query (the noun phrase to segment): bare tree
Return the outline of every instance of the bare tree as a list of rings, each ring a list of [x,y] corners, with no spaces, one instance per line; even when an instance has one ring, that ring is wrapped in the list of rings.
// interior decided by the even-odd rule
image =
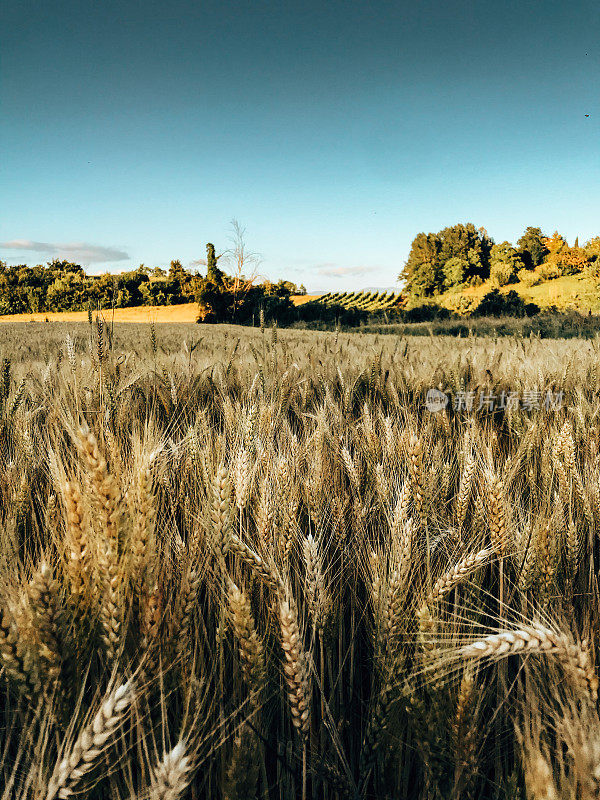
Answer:
[[[246,228],[242,226],[238,220],[234,218],[230,224],[230,232],[229,240],[231,245],[223,254],[224,260],[231,265],[233,282],[231,287],[234,297],[234,311],[236,311],[240,296],[250,289],[259,276],[258,267],[262,262],[262,258],[259,253],[249,250],[245,240]],[[247,270],[251,274],[246,274]]]
[[[243,275],[244,277],[252,282],[258,277],[257,270],[262,261],[262,257],[257,253],[248,249],[246,242],[246,228],[242,226],[238,220],[234,218],[230,224],[230,228],[231,232],[229,237],[230,247],[225,251],[223,255],[226,260],[233,267],[233,275],[241,279]],[[246,270],[250,270],[250,275],[244,275]]]

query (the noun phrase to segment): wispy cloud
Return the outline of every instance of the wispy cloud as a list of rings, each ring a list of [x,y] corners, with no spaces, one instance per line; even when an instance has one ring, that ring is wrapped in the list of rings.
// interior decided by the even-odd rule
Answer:
[[[367,274],[373,271],[373,267],[356,266],[354,267],[336,267],[332,265],[324,265],[318,270],[318,274],[327,277],[342,277]]]
[[[0,249],[12,250],[43,254],[44,256],[63,258],[79,262],[90,263],[100,263],[121,261],[130,258],[127,252],[115,248],[94,245],[83,242],[53,243],[28,240],[13,240],[0,243]]]

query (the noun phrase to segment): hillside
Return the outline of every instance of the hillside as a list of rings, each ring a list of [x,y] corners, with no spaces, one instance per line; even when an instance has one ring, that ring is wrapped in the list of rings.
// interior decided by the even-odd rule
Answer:
[[[535,286],[528,286],[521,282],[510,284],[500,288],[501,292],[506,293],[513,289],[527,302],[535,303],[543,310],[552,307],[562,310],[571,308],[583,313],[600,313],[600,290],[594,280],[581,273],[546,281]],[[436,297],[435,302],[451,310],[461,313],[465,313],[479,302],[484,295],[494,289],[489,280],[476,287],[468,287],[460,291],[450,291]]]

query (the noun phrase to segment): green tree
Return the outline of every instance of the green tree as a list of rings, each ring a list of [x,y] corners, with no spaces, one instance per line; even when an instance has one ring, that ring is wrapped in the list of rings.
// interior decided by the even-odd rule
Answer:
[[[170,281],[166,278],[159,278],[150,281],[142,285],[141,289],[144,299],[144,304],[152,306],[165,305],[169,305],[169,300],[172,294]]]
[[[179,303],[190,302],[194,296],[194,279],[190,272],[185,270],[179,260],[173,260],[170,264],[168,275],[169,281],[172,284],[176,298],[173,299],[173,303]]]
[[[443,266],[443,270],[445,278],[445,286],[448,288],[458,287],[465,282],[469,268],[469,263],[465,258],[457,257],[451,257]]]
[[[119,275],[119,288],[128,295],[127,306],[138,306],[143,304],[144,300],[144,296],[141,288],[149,282],[148,270],[142,265],[136,269],[130,272],[123,273]]]
[[[541,264],[549,252],[545,244],[545,237],[540,228],[528,226],[525,230],[523,234],[517,242],[517,248],[520,257],[527,269],[533,269]]]
[[[78,310],[84,307],[85,303],[89,296],[89,282],[85,275],[74,271],[66,271],[61,275],[56,277],[54,281],[48,288],[46,296],[46,309],[52,311],[59,311]]]
[[[520,257],[519,252],[507,241],[498,244],[494,244],[491,250],[490,257],[490,277],[494,285],[499,286],[505,285],[516,279],[518,271],[524,268],[524,264]]]
[[[476,277],[486,279],[489,275],[489,263],[490,253],[493,242],[484,228],[477,229],[473,223],[464,224],[460,223],[446,228],[437,234],[440,242],[439,259],[442,265],[453,258],[459,258],[467,262],[468,266],[463,280],[468,281]]]
[[[405,281],[406,292],[415,297],[428,297],[440,292],[444,284],[444,277],[440,260],[440,239],[435,233],[419,233],[413,240],[409,254],[399,279]]]
[[[188,275],[188,274],[183,267],[179,259],[170,261],[168,273],[169,278],[173,280],[178,280],[184,282]]]
[[[465,282],[483,280],[489,276],[489,258],[493,242],[483,227],[478,229],[471,223],[448,226],[436,234],[419,233],[413,240],[408,258],[400,278],[405,281],[405,288],[412,297],[429,297]],[[444,267],[451,261],[447,269]]]

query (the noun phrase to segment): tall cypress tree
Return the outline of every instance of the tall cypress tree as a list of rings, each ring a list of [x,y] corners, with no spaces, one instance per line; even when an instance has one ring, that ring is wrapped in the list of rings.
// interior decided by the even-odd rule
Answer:
[[[216,285],[222,284],[223,272],[217,267],[217,262],[218,258],[216,257],[214,244],[208,242],[206,246],[207,254],[207,279]]]

